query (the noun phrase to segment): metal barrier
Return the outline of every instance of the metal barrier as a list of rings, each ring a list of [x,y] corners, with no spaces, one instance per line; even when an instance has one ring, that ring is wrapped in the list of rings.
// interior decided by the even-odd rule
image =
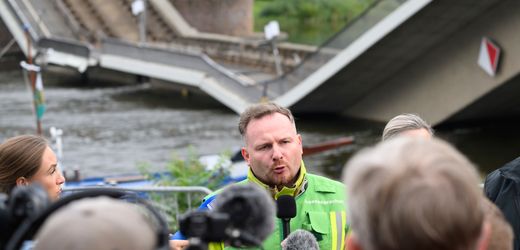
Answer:
[[[161,215],[163,215],[168,223],[170,230],[174,231],[178,230],[178,225],[177,220],[178,216],[186,212],[199,205],[204,197],[213,192],[213,191],[205,187],[199,186],[174,186],[129,187],[103,186],[88,186],[84,187],[64,187],[64,195],[70,192],[78,192],[100,188],[117,190],[126,192],[130,200],[135,197],[148,199],[151,205],[158,210]]]

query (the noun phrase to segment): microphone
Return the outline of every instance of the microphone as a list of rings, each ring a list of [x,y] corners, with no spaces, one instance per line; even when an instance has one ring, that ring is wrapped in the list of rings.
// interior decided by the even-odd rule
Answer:
[[[226,235],[228,236],[229,244],[234,247],[253,246],[260,246],[265,239],[271,234],[274,229],[274,214],[275,206],[273,200],[265,190],[255,184],[246,183],[248,184],[236,184],[224,189],[222,193],[218,194],[215,200],[214,213],[220,213],[229,215],[228,225],[225,227]]]
[[[276,200],[277,208],[277,217],[281,219],[282,223],[283,239],[287,238],[287,237],[290,232],[290,219],[295,217],[297,212],[296,205],[294,197],[287,195],[282,195]]]
[[[282,243],[282,250],[318,250],[320,249],[316,239],[314,235],[311,233],[307,231],[300,229],[298,229],[291,233]]]

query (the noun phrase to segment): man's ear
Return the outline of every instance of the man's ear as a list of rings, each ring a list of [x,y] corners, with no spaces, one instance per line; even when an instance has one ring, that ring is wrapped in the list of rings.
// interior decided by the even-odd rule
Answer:
[[[302,156],[303,154],[303,147],[302,138],[300,134],[297,134],[297,140],[299,145],[300,153]]]
[[[242,147],[241,149],[241,153],[244,159],[249,166],[250,156],[245,147]]]
[[[16,185],[19,186],[24,186],[29,184],[29,181],[24,177],[20,177],[16,179]]]
[[[351,233],[349,233],[346,237],[345,245],[345,249],[343,250],[362,250],[362,248],[355,236]]]
[[[489,245],[489,243],[491,236],[491,229],[492,231],[491,225],[487,218],[485,218],[483,224],[482,228],[478,241],[476,250],[487,250]]]

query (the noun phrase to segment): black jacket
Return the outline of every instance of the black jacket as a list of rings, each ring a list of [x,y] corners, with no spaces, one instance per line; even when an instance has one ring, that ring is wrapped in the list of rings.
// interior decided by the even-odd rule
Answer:
[[[520,156],[514,160],[508,163],[502,167],[490,173],[486,178],[484,184],[484,189],[485,195],[501,209],[504,215],[511,225],[513,229],[515,237],[514,242],[514,250],[520,250],[520,174]]]

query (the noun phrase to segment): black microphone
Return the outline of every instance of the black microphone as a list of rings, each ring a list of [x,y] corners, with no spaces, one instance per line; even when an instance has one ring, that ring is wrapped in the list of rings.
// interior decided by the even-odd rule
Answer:
[[[282,244],[282,250],[318,250],[320,249],[317,241],[314,235],[311,233],[307,231],[300,229],[293,231],[287,238],[286,238]]]
[[[271,234],[274,229],[274,217],[275,205],[272,199],[266,191],[255,184],[236,184],[224,189],[222,193],[218,194],[216,198],[213,212],[225,214],[229,215],[229,223],[225,229],[230,245],[234,247],[253,246],[259,246]]]
[[[276,202],[277,206],[277,217],[281,219],[282,221],[283,239],[287,238],[290,232],[290,219],[295,217],[297,212],[295,200],[293,196],[287,195],[281,195],[277,200]]]

